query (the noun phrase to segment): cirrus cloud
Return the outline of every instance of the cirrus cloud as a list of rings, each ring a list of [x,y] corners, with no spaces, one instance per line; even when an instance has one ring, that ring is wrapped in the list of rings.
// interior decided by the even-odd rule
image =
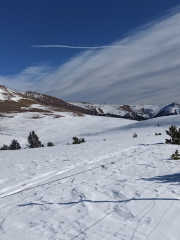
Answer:
[[[163,104],[175,101],[180,101],[180,24],[180,14],[179,9],[177,11],[156,21],[145,26],[139,30],[133,32],[123,39],[115,42],[110,46],[93,47],[78,55],[71,59],[66,63],[60,66],[53,68],[49,66],[36,66],[27,68],[15,76],[0,77],[0,83],[21,90],[32,90],[41,92],[55,96],[70,101],[84,101],[100,103],[141,104]],[[65,46],[69,48],[74,46]]]

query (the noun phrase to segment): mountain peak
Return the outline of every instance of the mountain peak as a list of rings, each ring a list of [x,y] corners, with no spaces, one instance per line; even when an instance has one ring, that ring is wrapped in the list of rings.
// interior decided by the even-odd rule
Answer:
[[[17,102],[24,98],[26,97],[24,96],[22,96],[24,95],[20,93],[6,87],[2,85],[0,85],[0,101],[12,101]]]
[[[173,102],[172,105],[175,106],[180,106],[180,103],[176,102]]]

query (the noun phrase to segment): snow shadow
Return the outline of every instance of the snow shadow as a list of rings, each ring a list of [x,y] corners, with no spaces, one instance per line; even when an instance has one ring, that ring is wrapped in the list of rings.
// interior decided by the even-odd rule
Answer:
[[[175,173],[173,174],[158,176],[151,178],[141,178],[141,180],[150,181],[155,181],[159,183],[173,183],[177,185],[180,184],[180,173]]]
[[[88,203],[120,203],[134,201],[153,201],[151,200],[157,201],[155,200],[162,201],[168,201],[166,200],[173,201],[180,201],[180,199],[174,198],[130,198],[132,199],[128,199],[116,201],[108,201],[110,200],[104,201],[100,201],[84,200],[76,201],[72,202],[56,203],[49,202],[43,203],[37,203],[33,202],[25,204],[21,204],[17,206],[19,207],[32,206],[38,205],[36,206],[49,205],[71,205],[81,203],[87,202]]]
[[[164,145],[166,143],[160,142],[156,142],[158,143],[148,144],[139,144],[139,146],[147,146],[160,145]]]

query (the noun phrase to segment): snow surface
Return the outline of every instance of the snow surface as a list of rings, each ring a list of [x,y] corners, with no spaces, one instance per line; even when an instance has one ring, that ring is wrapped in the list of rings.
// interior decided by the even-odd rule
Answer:
[[[1,166],[0,171],[0,240],[7,240],[38,240],[42,239],[55,240],[71,240],[75,239],[106,240],[110,239],[127,240],[178,240],[180,236],[179,224],[180,220],[180,161],[174,161],[170,159],[171,154],[179,147],[177,146],[164,144],[166,136],[165,131],[172,123],[180,127],[180,120],[179,116],[162,117],[141,122],[121,119],[92,116],[77,117],[69,113],[59,113],[64,117],[56,118],[51,115],[44,116],[40,112],[38,116],[43,118],[33,119],[34,113],[20,113],[11,118],[0,118],[0,144],[9,143],[15,137],[25,148],[28,132],[34,129],[44,144],[49,140],[55,143],[55,147],[32,149],[25,149],[13,151],[0,151]],[[79,145],[65,145],[72,140],[72,136],[84,137],[87,142]],[[134,131],[138,134],[138,138],[132,138]],[[29,187],[34,187],[19,194],[18,191],[27,189]],[[162,136],[155,136],[155,132],[161,132]],[[9,196],[12,192],[17,194]]]

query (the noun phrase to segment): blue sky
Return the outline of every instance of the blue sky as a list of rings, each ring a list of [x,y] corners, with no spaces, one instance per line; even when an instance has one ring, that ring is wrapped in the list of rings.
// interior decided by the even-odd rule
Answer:
[[[180,33],[179,22],[179,7],[180,1],[174,0],[112,0],[34,0],[7,0],[0,2],[0,83],[19,90],[33,90],[46,93],[67,100],[81,101],[135,104],[145,104],[166,103],[170,101],[180,101],[178,93],[179,89],[172,86],[178,83],[179,53],[180,42],[179,37]],[[30,47],[34,45],[64,45],[85,47],[112,46],[117,48],[91,49],[80,49],[53,47]]]

